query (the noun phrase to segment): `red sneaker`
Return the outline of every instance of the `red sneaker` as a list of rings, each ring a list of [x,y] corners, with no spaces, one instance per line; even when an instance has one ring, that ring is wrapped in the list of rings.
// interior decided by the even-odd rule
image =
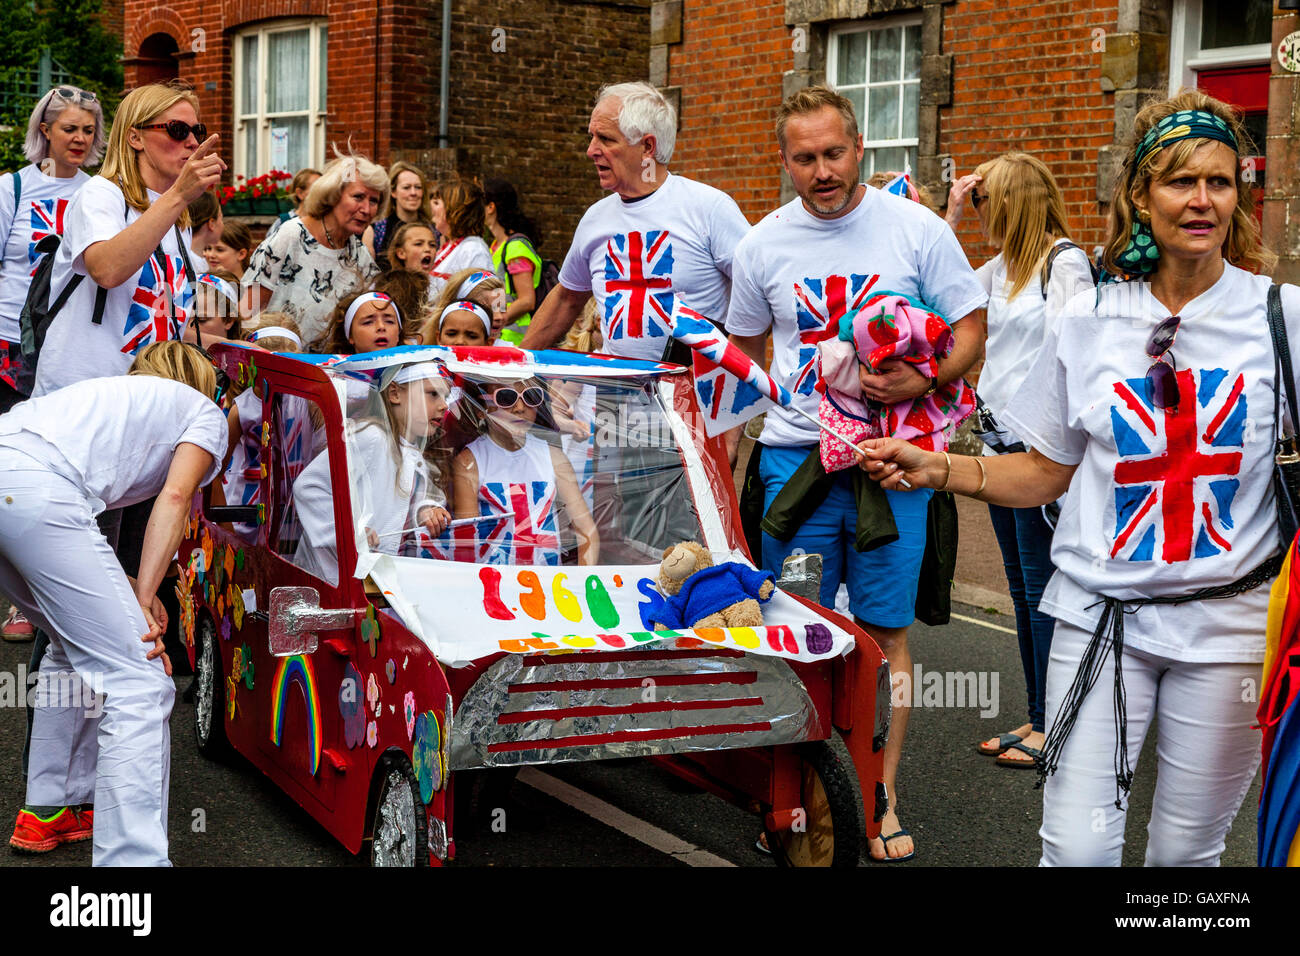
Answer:
[[[72,807],[64,807],[49,818],[43,818],[25,809],[19,811],[14,833],[9,841],[11,846],[17,850],[30,853],[42,853],[51,851],[61,844],[79,842],[90,839],[93,834],[93,810],[82,810]]]
[[[3,625],[0,629],[0,634],[5,640],[13,642],[24,642],[34,640],[34,627],[15,606],[11,606],[7,617]]]

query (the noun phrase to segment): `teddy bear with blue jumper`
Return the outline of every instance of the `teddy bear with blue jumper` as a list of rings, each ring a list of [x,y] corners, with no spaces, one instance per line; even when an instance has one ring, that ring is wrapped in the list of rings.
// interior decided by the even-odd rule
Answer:
[[[696,542],[686,541],[669,547],[664,552],[659,571],[658,582],[662,595],[654,591],[647,580],[640,589],[649,600],[640,605],[642,623],[647,629],[662,630],[762,626],[763,618],[760,604],[769,601],[775,588],[772,572],[756,570],[742,563],[731,561],[715,565],[709,552]]]

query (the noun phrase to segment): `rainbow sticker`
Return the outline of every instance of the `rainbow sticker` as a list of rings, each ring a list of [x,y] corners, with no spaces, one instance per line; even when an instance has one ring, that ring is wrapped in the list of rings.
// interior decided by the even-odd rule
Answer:
[[[311,773],[314,777],[318,770],[322,747],[322,731],[319,698],[314,671],[310,658],[303,655],[296,655],[280,659],[273,681],[272,690],[271,739],[277,746],[281,745],[284,715],[290,685],[298,684],[302,692],[307,714]]]

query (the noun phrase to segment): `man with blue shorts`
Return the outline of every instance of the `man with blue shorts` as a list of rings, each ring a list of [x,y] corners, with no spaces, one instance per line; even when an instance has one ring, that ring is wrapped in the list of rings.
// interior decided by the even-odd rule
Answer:
[[[858,182],[864,151],[851,102],[826,87],[812,87],[788,96],[778,112],[777,131],[781,160],[799,198],[770,213],[743,238],[735,250],[730,304],[726,325],[731,341],[760,363],[764,361],[767,337],[773,335],[772,376],[790,387],[800,408],[817,416],[818,342],[835,334],[841,317],[874,292],[895,292],[920,300],[951,321],[956,342],[949,356],[939,362],[939,378],[930,380],[902,359],[887,360],[879,374],[863,377],[866,397],[889,404],[925,394],[963,375],[979,355],[983,344],[982,325],[967,316],[984,305],[987,297],[952,232],[940,218],[916,202],[866,187]],[[841,582],[847,583],[852,615],[885,653],[896,681],[912,672],[906,629],[913,622],[919,573],[925,546],[929,491],[885,492],[898,533],[897,541],[865,552],[855,550],[858,505],[850,471],[838,472],[825,499],[788,542],[763,534],[763,566],[777,572],[789,553],[821,553],[824,564],[819,603],[832,608]],[[756,450],[766,509],[819,442],[818,427],[792,412],[779,408],[768,411]],[[895,711],[882,774],[891,798],[879,838],[868,849],[873,859],[906,860],[914,854],[913,838],[899,822],[896,777],[911,702],[895,694]],[[728,436],[733,458],[740,432]]]

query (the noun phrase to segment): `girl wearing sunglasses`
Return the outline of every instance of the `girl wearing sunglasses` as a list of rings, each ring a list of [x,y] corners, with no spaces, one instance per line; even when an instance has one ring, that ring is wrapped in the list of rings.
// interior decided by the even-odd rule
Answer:
[[[104,697],[37,695],[25,806],[19,813],[11,845],[24,852],[47,852],[62,844],[92,839],[94,865],[168,866],[167,805],[170,742],[167,724],[176,692],[162,641],[168,619],[156,594],[179,543],[195,491],[218,475],[228,440],[226,417],[215,402],[219,377],[203,351],[176,341],[146,346],[134,360],[129,374],[88,379],[19,405],[0,420],[0,588],[51,638],[39,672],[45,687],[82,689],[78,678],[95,677],[92,691]],[[152,500],[136,577],[130,578],[94,518],[100,512]]]
[[[481,435],[457,454],[452,467],[455,517],[492,516],[500,521],[478,524],[473,561],[490,564],[559,565],[561,560],[560,528],[567,524],[576,535],[578,563],[591,566],[599,561],[599,542],[595,523],[567,458],[559,448],[535,434],[539,428],[555,431],[546,388],[538,378],[514,382],[490,382],[480,385],[481,406],[473,408],[470,394],[459,403],[477,417]],[[562,510],[567,521],[557,521],[557,510]]]
[[[198,99],[191,90],[156,83],[133,90],[120,102],[99,174],[86,184],[66,208],[64,239],[57,252],[51,277],[51,300],[76,281],[70,297],[52,321],[42,349],[33,394],[42,395],[86,378],[124,373],[139,350],[154,342],[180,338],[190,316],[196,271],[188,253],[192,241],[188,205],[217,183],[226,165],[216,153],[217,141],[198,121]],[[100,321],[92,321],[99,305]]]
[[[1119,865],[1124,847],[1124,810],[1136,759],[1154,717],[1160,738],[1150,759],[1157,777],[1146,852],[1147,865],[1215,865],[1261,757],[1254,687],[1264,658],[1270,581],[1280,564],[1273,468],[1274,353],[1265,312],[1274,257],[1262,247],[1243,159],[1255,152],[1231,107],[1200,92],[1187,90],[1140,110],[1112,199],[1109,235],[1102,258],[1110,281],[1069,301],[1005,413],[1005,422],[1032,450],[985,459],[928,454],[893,440],[865,443],[864,467],[885,486],[943,487],[1009,508],[1042,506],[1068,490],[1050,555],[1057,568],[1039,607],[1057,619],[1046,681],[1046,739],[1038,767],[1045,778],[1042,863],[1049,865]],[[1280,299],[1291,342],[1300,334],[1300,288],[1284,284]]]

